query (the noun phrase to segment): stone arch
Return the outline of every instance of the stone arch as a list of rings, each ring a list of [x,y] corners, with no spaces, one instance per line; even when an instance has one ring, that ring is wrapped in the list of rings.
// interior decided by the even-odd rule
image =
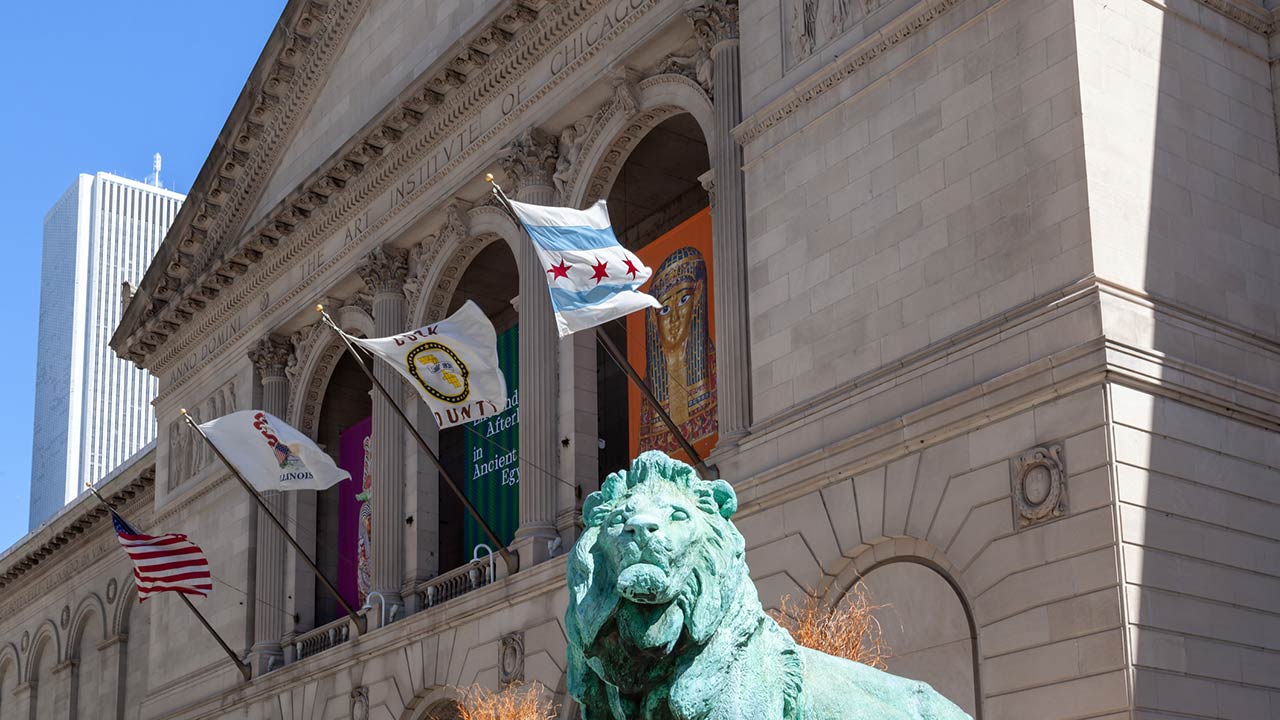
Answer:
[[[619,101],[618,96],[601,110],[575,164],[576,169],[565,199],[570,207],[582,207],[606,196],[630,154],[649,131],[671,117],[687,113],[693,116],[705,138],[714,138],[714,118],[711,100],[696,82],[682,75],[660,74],[643,80],[634,87],[634,104]],[[715,152],[713,144],[708,141],[708,153]]]
[[[54,654],[53,663],[54,667],[64,661],[61,652],[61,639],[56,626],[53,620],[47,619],[41,622],[33,636],[27,660],[27,666],[24,681],[29,682],[40,679],[32,676],[38,666],[38,662],[44,652],[51,648]]]
[[[22,667],[18,648],[11,642],[6,642],[0,645],[0,675],[2,675],[7,671],[11,671],[15,673],[15,677],[20,680],[22,676]]]
[[[120,589],[111,613],[111,622],[107,632],[109,636],[118,635],[127,635],[129,630],[129,622],[131,607],[136,601],[136,581],[130,573],[119,584]]]
[[[321,322],[317,322],[297,332],[291,339],[294,348],[296,368],[293,374],[286,421],[312,439],[316,439],[321,407],[325,390],[340,359],[347,350],[343,341]],[[331,313],[333,319],[344,331],[359,337],[375,337],[373,318],[369,311],[360,305],[346,304]]]
[[[459,711],[459,703],[461,696],[457,689],[452,687],[432,687],[420,691],[412,698],[401,715],[400,720],[453,720],[461,718]]]
[[[101,628],[101,637],[91,638],[95,645],[105,641],[109,636],[108,623],[110,619],[106,612],[104,602],[94,593],[90,593],[87,597],[83,598],[78,605],[73,615],[73,621],[68,632],[67,643],[63,657],[70,658],[77,658],[81,638],[91,617],[95,615],[99,620]]]
[[[961,571],[949,561],[943,552],[924,540],[898,538],[865,548],[850,560],[846,567],[826,589],[823,602],[833,607],[844,599],[856,584],[878,572],[890,569],[922,568],[928,577],[939,579],[950,589],[963,615],[969,646],[968,657],[971,687],[965,681],[963,689],[958,682],[951,687],[935,689],[947,690],[952,700],[964,704],[959,692],[972,692],[972,707],[964,708],[973,713],[974,720],[982,720],[982,685],[977,622],[970,596],[963,586]],[[875,583],[868,583],[873,602],[884,601],[884,596],[877,597]],[[893,667],[894,660],[891,654],[890,672],[901,672],[902,668]],[[935,620],[945,612],[930,612],[928,616]],[[929,601],[947,603],[942,598],[930,596]],[[903,652],[896,653],[901,660]]]
[[[479,205],[466,212],[466,222],[456,221],[449,227],[424,241],[417,251],[413,269],[418,276],[420,291],[410,311],[411,326],[418,327],[443,319],[446,315],[449,303],[464,273],[476,256],[498,238],[506,241],[519,270],[521,234],[515,223],[503,209],[493,205]],[[443,262],[438,261],[441,257],[449,258]]]

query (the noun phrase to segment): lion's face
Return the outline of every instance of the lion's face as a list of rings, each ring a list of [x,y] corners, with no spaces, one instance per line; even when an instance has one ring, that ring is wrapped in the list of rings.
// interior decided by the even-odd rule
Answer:
[[[683,586],[687,574],[699,558],[689,556],[692,548],[718,534],[708,523],[726,521],[699,508],[694,496],[670,483],[654,482],[637,488],[604,517],[598,542],[617,580],[616,591],[623,599],[642,604],[661,604],[671,602]]]

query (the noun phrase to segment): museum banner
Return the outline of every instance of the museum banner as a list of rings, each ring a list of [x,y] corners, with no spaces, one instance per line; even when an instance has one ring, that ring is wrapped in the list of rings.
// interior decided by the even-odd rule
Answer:
[[[656,268],[651,279],[640,289],[655,298],[661,306],[627,316],[627,353],[629,362],[642,377],[695,451],[704,458],[714,448],[718,435],[717,415],[714,280],[710,208],[705,208],[635,253],[646,265]],[[630,450],[633,458],[648,450],[660,450],[691,463],[654,409],[643,398],[634,384],[628,390]]]

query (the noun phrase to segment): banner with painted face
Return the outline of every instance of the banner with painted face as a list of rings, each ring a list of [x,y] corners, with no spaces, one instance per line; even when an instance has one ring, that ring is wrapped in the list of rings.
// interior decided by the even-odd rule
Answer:
[[[645,379],[651,390],[696,452],[706,458],[718,439],[717,409],[714,284],[710,209],[703,209],[636,252],[640,259],[657,270],[641,289],[655,298],[661,306],[627,316],[627,359]],[[628,402],[631,458],[647,450],[661,450],[689,462],[668,429],[634,386],[630,386]]]
[[[468,300],[458,311],[444,320],[409,332],[387,338],[367,339],[348,336],[352,341],[393,366],[414,388],[431,409],[440,429],[485,418],[502,412],[507,402],[506,382],[499,367],[496,332],[490,320],[474,302]]]

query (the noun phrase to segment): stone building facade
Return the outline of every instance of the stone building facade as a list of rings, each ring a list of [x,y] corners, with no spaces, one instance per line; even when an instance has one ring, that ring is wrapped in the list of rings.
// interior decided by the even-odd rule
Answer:
[[[1263,718],[1280,714],[1280,434],[1280,181],[1276,140],[1276,14],[1251,0],[693,0],[501,0],[423,4],[385,0],[291,0],[173,227],[130,305],[112,346],[160,378],[156,449],[104,484],[145,527],[185,532],[206,548],[218,583],[201,608],[255,667],[248,683],[170,597],[137,606],[105,519],[83,498],[0,558],[0,586],[13,591],[0,617],[0,718],[446,718],[459,687],[533,679],[564,695],[564,548],[574,541],[579,504],[619,453],[617,380],[588,333],[557,339],[538,260],[481,180],[488,171],[521,200],[578,206],[606,197],[621,241],[638,248],[710,206],[717,441],[707,461],[736,486],[751,570],[767,606],[809,590],[836,603],[861,579],[880,603],[895,671],[925,679],[982,719]],[[438,475],[313,310],[320,301],[350,333],[385,336],[442,318],[469,296],[501,327],[519,325],[518,571],[511,575],[458,545],[458,515]],[[369,630],[356,634],[220,465],[176,420],[181,407],[204,419],[251,406],[271,411],[332,449],[356,420],[369,419]],[[332,497],[299,492],[267,499],[321,564],[342,573]],[[446,456],[464,436],[437,430],[412,390],[378,368],[429,440]]]

